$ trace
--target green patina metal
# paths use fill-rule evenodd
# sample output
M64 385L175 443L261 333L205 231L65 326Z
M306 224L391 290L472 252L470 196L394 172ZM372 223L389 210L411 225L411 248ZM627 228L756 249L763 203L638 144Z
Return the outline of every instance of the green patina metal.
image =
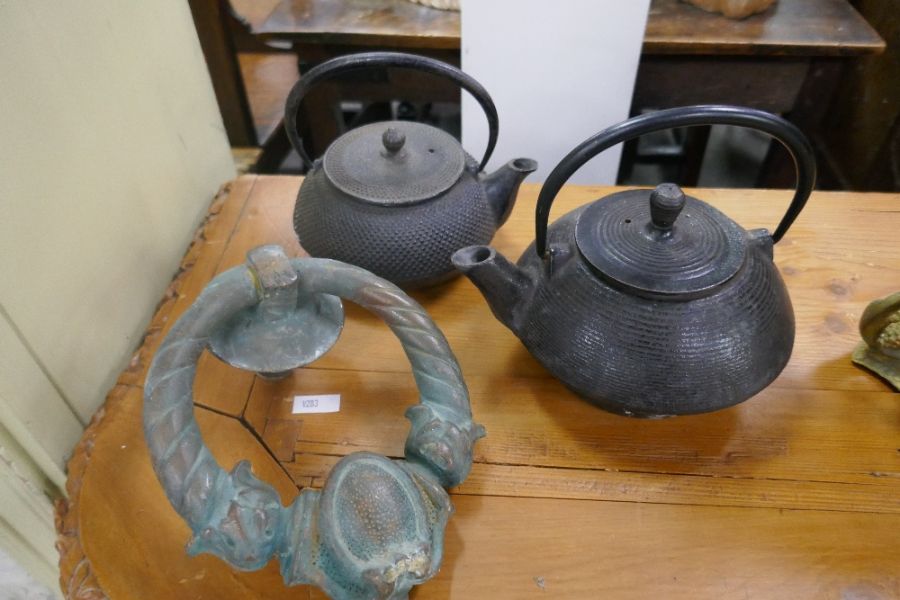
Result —
M900 392L900 291L882 299L874 301L867 306L860 320L860 331L863 341L855 349L852 356L853 362L870 370L883 378Z
M453 508L445 489L463 482L471 469L473 445L485 432L472 418L467 389L447 341L421 306L394 285L358 267L326 259L288 259L278 246L263 246L248 253L248 264L216 276L171 330L157 352L147 378L144 397L144 429L154 468L173 506L195 532L187 551L213 553L241 570L256 570L277 556L286 585L315 584L337 599L406 598L411 587L432 577L441 566L444 530ZM242 460L229 474L219 466L204 443L193 415L193 384L198 358L215 338L218 354L243 367L272 375L311 361L332 347L344 318L336 296L357 303L382 318L402 342L420 392L420 403L406 410L411 424L403 461L365 452L353 453L338 462L321 490L303 489L292 504L284 508L274 487L254 477L247 462ZM321 331L321 337L307 335L298 349L297 340L300 331ZM253 331L248 339L240 338L239 331Z

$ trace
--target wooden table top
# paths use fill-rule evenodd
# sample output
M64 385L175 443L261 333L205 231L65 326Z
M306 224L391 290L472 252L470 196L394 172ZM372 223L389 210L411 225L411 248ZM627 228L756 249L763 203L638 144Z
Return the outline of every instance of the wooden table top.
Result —
M472 284L463 278L414 294L446 334L469 385L474 416L489 432L476 446L474 471L451 495L456 511L447 529L443 570L413 593L414 598L523 598L532 597L627 599L900 599L900 398L880 380L849 362L858 338L856 323L867 302L900 289L900 194L816 193L786 238L775 247L776 261L790 290L797 321L797 341L788 367L768 389L741 405L711 414L654 421L630 419L606 413L575 397L534 361L512 334L496 321ZM256 573L237 573L212 555L189 558L183 550L190 532L166 500L151 468L141 428L142 385L149 362L168 329L214 275L243 262L247 249L263 243L281 243L290 255L303 255L291 227L292 208L301 178L242 176L218 197L152 322L143 343L77 447L69 465L69 504L59 506L62 585L69 598L103 598L86 594L97 589L113 600L176 598L257 599L322 598L313 588L283 588L275 561ZM204 355L195 388L196 412L204 438L225 469L243 457L290 502L302 486L320 486L331 466L342 456L361 449L401 457L407 426L403 409L417 401L416 389L399 343L377 319L349 304L343 337L323 359L279 382L264 381ZM748 228L775 225L788 204L788 191L700 190L694 192ZM533 238L533 214L538 187L524 184L510 222L496 235L494 246L515 258ZM333 414L293 416L290 401L294 394L341 393L342 411ZM612 188L566 186L557 200L552 218L610 192Z
M652 0L643 47L643 54L760 55L822 56L861 55L882 52L885 42L846 0L780 0L766 12L739 21L707 12L677 0ZM447 49L460 49L460 13L438 10L401 0L282 0L255 32L262 37L308 43Z

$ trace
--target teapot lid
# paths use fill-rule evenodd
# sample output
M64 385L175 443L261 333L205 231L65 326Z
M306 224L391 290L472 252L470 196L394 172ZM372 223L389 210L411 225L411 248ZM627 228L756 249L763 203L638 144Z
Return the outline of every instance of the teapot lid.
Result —
M656 295L698 295L730 279L743 264L747 243L746 232L737 224L715 208L699 200L686 196L676 184L662 184L651 190L632 190L614 194L587 207L578 218L575 229L577 248L600 276L631 291Z
M326 176L338 189L355 198L383 205L398 205L409 204L432 198L447 190L457 182L465 166L465 154L459 142L444 131L425 124L406 121L393 121L369 124L349 131L333 142L324 155L323 166Z

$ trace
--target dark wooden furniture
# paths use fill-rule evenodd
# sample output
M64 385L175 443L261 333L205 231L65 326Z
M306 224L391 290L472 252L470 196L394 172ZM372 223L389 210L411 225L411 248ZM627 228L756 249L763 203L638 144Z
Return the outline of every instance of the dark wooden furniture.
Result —
M739 21L706 12L677 0L652 0L632 104L632 115L644 110L698 103L727 103L751 106L787 115L809 132L819 127L843 69L852 58L882 52L885 43L847 0L780 0L766 12ZM371 47L402 48L457 59L460 45L459 14L431 9L402 0L281 0L267 19L255 31L262 39L291 42L301 60L314 61ZM700 128L687 137L687 145L696 150L683 170L682 183L695 183L707 133ZM321 152L330 135L319 135L316 144ZM634 155L635 145L626 148L626 156ZM778 174L778 169L767 167L766 172ZM780 181L777 176L768 183Z
M678 0L652 0L632 105L632 115L644 110L700 103L721 103L745 105L785 115L815 140L844 69L859 57L883 52L885 44L878 34L846 0L778 0L769 10L740 21L705 12ZM767 187L784 187L792 184L792 167L780 147L773 146L762 172L765 176L760 183ZM682 172L682 184L695 185L709 128L693 128L686 141L698 151L687 153ZM818 145L825 185L832 180ZM625 151L627 156L635 154L635 144L629 144Z
M644 54L786 56L858 55L881 51L885 45L878 35L846 0L780 0L766 12L743 20L735 20L707 12L676 0L652 0L643 47ZM402 0L281 0L269 16L254 32L262 38L304 43L455 49L460 49L460 22L458 12L436 10Z
M295 43L331 45L375 46L417 49L431 48L459 50L460 45L460 20L458 12L438 10L404 0L282 0L256 32L263 39L287 40Z
M291 86L298 79L297 64L289 46L279 47L266 44L251 33L252 23L244 20L234 9L230 0L188 0L212 81L215 94L231 146L238 149L259 148L252 161L251 169L265 171L276 169L291 148L282 127L284 100Z
M435 9L403 0L282 0L254 33L263 41L291 43L302 69L339 55L368 50L404 50L430 56L459 66L460 28L459 13ZM336 106L341 99L362 100L367 103L398 99L421 103L446 101L459 103L459 90L445 81L415 72L389 70L366 77L337 80L325 83L305 101L301 122L308 132L305 142L312 157L321 155L327 146L344 128L337 115Z
M230 144L237 147L256 146L258 142L234 44L229 31L230 8L226 0L191 0L189 3L201 46L203 49L213 86Z
M290 151L290 145L283 127L284 106L286 98L292 86L299 77L297 61L293 53L242 52L237 54L241 77L247 91L247 98L256 136L256 144L262 151L255 163L254 170L258 172L271 172L276 170Z
M860 338L855 325L868 301L898 290L900 263L897 247L900 194L816 193L786 238L775 247L775 258L791 294L797 321L797 341L789 364L772 386L743 404L711 414L660 420L631 419L606 413L577 398L544 370L495 318L477 290L464 277L415 294L447 336L465 375L476 419L487 427L487 436L476 444L473 472L451 495L456 511L447 528L444 565L438 575L413 593L414 599L514 599L699 600L900 599L900 397L875 376L852 365L849 355ZM290 222L300 178L247 176L232 182L215 202L128 368L123 372L68 463L68 501L59 507L62 590L70 600L218 599L224 600L324 598L315 588L284 588L275 561L259 572L241 574L211 555L186 556L189 529L168 503L153 472L142 433L141 408L145 373L164 335L213 276L243 262L248 248L278 242L293 256L302 255ZM274 485L286 504L305 486L319 487L336 461L354 450L401 456L408 425L402 414L419 397L401 346L378 318L349 303L341 340L322 359L276 383L230 367L207 354L200 362L195 385L195 415L214 457L228 470L240 459L250 459L255 474ZM772 227L790 199L788 191L705 190L693 191L748 228ZM508 256L517 257L533 238L537 185L525 184L508 223L498 233L493 244ZM292 415L291 398L296 394L341 393L340 413ZM566 186L557 199L559 214L610 192L613 188Z
M875 53L884 50L884 42L847 0L779 0L765 12L740 20L729 19L721 15L709 13L677 0L651 0L643 50L644 54L778 56L851 56Z
M857 0L857 8L887 42L887 49L883 54L861 58L843 72L832 102L823 120L824 126L816 133L817 141L840 186L847 189L879 191L900 190L900 21L897 4L878 0Z

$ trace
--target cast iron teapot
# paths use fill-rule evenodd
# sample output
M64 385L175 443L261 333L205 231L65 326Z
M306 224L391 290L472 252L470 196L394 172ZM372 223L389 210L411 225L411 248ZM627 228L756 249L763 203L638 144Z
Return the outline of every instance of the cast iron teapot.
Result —
M518 335L530 352L551 372L575 392L607 410L628 416L657 417L707 412L737 404L762 390L781 372L790 357L794 339L794 316L787 290L773 262L773 249L803 208L814 186L816 167L811 144L793 124L764 111L728 106L691 106L642 115L612 127L583 142L560 162L542 186L536 209L536 237L515 266L489 246L472 246L454 253L453 262L482 291L497 318ZM763 131L780 141L791 153L797 170L797 188L786 214L772 236L764 229L747 231L712 206L686 195L674 184L663 184L652 190L632 190L615 193L569 213L547 228L550 206L564 183L581 166L600 152L637 136L668 128L714 124L740 125Z
M295 204L294 227L303 248L315 257L330 258L357 265L406 288L440 282L456 274L449 259L453 252L471 244L487 244L509 215L522 179L537 168L535 160L515 158L490 176L481 173L497 144L498 116L493 100L479 83L455 67L427 57L387 52L369 52L332 59L308 71L291 90L286 103L285 123L288 137L308 170ZM477 163L452 136L430 125L407 121L380 122L362 126L343 134L329 146L322 158L313 162L307 155L298 132L297 117L302 99L316 83L348 72L390 67L409 68L448 78L472 94L488 116L489 138L484 157Z

